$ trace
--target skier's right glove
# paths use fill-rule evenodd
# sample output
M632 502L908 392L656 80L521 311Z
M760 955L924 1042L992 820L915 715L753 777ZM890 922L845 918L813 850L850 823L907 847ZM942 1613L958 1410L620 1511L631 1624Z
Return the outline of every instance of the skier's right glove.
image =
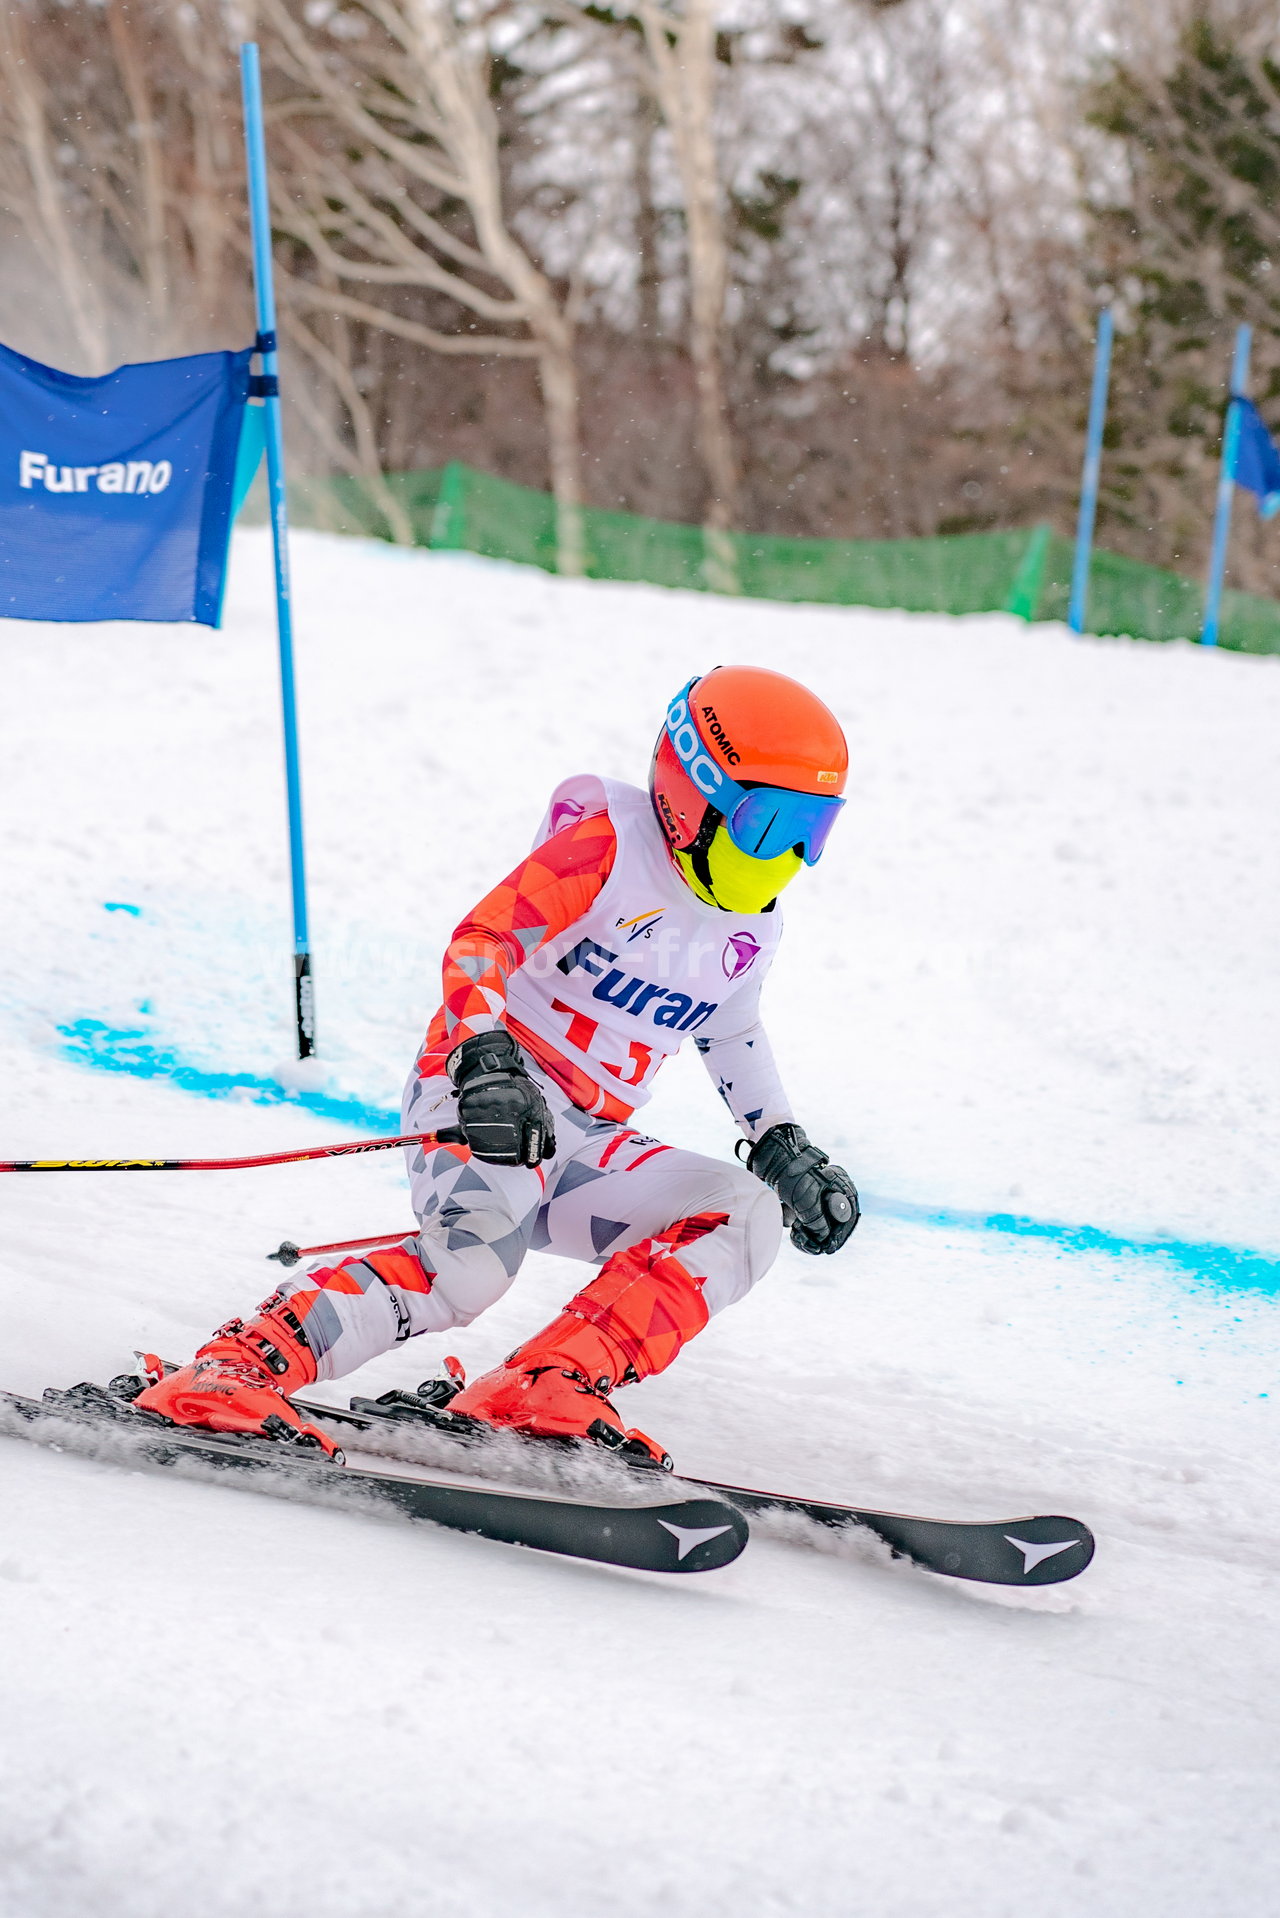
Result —
M847 1242L858 1222L860 1214L857 1190L845 1169L831 1163L828 1156L810 1143L803 1129L791 1122L772 1126L751 1149L746 1161L748 1169L770 1186L781 1200L794 1245L812 1255L835 1253Z
M458 1121L466 1141L476 1158L493 1164L534 1166L555 1154L556 1142L551 1114L539 1088L529 1076L516 1042L508 1032L502 1029L468 1038L449 1055L446 1068L458 1094Z

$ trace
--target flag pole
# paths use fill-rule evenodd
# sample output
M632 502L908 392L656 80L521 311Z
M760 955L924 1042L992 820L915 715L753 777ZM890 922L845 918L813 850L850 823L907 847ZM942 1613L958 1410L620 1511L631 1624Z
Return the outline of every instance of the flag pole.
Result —
M1093 538L1099 487L1102 446L1107 407L1113 328L1112 310L1108 305L1100 312L1096 339L1094 369L1079 506L1076 545L1068 617L1069 629L1078 636L1085 630Z
M1201 644L1213 646L1218 644L1222 594L1229 538L1236 463L1240 434L1241 413L1237 401L1247 396L1252 328L1243 322L1237 328L1229 399L1224 429L1222 455Z
M251 390L265 399L264 419L273 546L289 829L295 961L295 1011L298 1057L304 1060L314 1052L314 1006L308 922L293 657L292 605L287 542L287 514L278 376L276 318L272 264L270 216L259 57L257 43L242 44L240 54L257 317L256 349L260 356L261 374Z

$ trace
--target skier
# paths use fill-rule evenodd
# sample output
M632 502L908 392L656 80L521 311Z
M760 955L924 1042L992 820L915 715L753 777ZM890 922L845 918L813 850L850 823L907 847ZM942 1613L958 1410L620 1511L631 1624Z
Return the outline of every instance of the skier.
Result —
M847 1173L811 1144L791 1113L759 1015L759 992L782 931L777 897L805 864L816 864L843 802L848 750L839 723L821 701L794 680L764 669L728 666L694 678L671 703L652 760L648 792L594 775L571 777L556 789L529 856L461 922L443 959L443 1000L405 1087L402 1130L417 1135L450 1130L458 1141L406 1149L417 1236L283 1281L250 1321L230 1320L186 1365L145 1389L134 1403L182 1424L306 1442L333 1452L334 1443L291 1404L289 1395L319 1379L338 1378L413 1335L467 1325L507 1292L529 1250L548 1250L600 1267L554 1321L449 1401L450 1412L529 1435L584 1439L669 1466L663 1447L623 1422L609 1396L615 1388L663 1371L715 1313L744 1296L775 1260L785 1220L802 1252L831 1255L845 1245L859 1220L858 1195ZM631 1125L660 1065L691 1035L743 1135L745 1166L670 1147Z

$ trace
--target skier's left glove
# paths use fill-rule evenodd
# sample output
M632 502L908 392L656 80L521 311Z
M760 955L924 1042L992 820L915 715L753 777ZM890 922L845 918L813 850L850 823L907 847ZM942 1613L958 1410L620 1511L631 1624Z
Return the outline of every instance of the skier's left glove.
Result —
M811 1255L832 1254L845 1245L858 1223L860 1212L857 1190L847 1172L810 1143L802 1128L790 1122L773 1126L750 1150L746 1162L749 1170L771 1187L782 1203L794 1246Z
M517 1043L505 1029L469 1037L452 1052L447 1061L448 1074L457 1090L458 1118L462 1132L475 1157L494 1164L535 1166L555 1155L556 1142L551 1115L539 1087L528 1075Z

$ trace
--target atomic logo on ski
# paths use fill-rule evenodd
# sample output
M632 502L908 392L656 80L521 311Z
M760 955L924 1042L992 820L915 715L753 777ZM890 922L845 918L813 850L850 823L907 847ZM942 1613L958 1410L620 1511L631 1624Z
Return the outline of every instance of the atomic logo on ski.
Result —
M1007 1541L1019 1549L1024 1555L1024 1576L1027 1575L1047 1559L1081 1543L1080 1539L1071 1539L1059 1542L1044 1544L1028 1542L1011 1535L1005 1535Z
M726 1525L708 1528L693 1528L680 1526L661 1518L657 1523L677 1540L677 1561L682 1561L687 1554L697 1546L723 1534L732 1528Z

